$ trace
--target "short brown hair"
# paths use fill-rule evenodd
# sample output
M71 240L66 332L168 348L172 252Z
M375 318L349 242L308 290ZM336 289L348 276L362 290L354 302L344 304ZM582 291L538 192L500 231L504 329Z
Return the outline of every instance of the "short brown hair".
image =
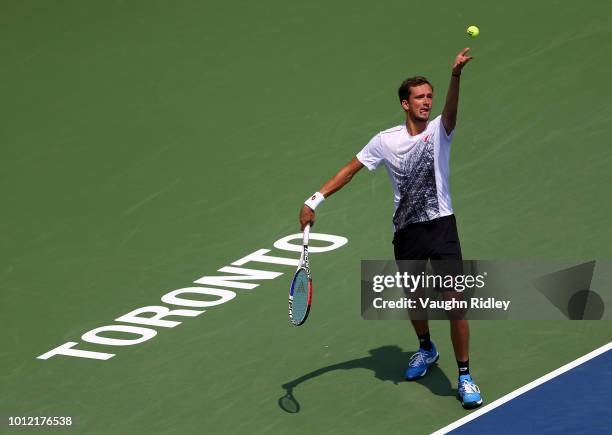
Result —
M425 84L427 84L431 87L433 92L433 87L429 81L425 77L421 76L416 76L405 79L401 84L398 90L398 94L400 103L404 100L408 100L410 93L410 88L413 87Z

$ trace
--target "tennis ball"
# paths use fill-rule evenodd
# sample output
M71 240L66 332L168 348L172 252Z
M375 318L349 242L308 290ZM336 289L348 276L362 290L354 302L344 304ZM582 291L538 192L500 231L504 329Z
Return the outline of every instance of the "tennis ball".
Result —
M479 29L477 26L473 25L472 25L467 28L467 33L471 38L475 38L478 37L479 33Z

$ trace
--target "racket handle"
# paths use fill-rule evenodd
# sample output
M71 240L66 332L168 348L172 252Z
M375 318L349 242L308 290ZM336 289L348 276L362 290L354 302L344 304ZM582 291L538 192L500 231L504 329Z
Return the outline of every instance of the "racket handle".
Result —
M309 240L310 224L308 224L304 227L303 236L303 245L306 246L308 245Z

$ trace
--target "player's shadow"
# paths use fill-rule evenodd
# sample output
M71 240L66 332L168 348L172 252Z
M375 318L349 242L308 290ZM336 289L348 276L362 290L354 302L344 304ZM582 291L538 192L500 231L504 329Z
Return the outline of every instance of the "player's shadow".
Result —
M371 370L375 377L383 381L392 381L395 385L405 381L404 374L410 358L414 352L403 352L397 345L388 345L369 350L370 355L365 357L338 363L317 369L282 385L282 388L286 390L286 394L278 400L279 407L288 413L295 413L300 411L300 406L293 394L293 390L299 385L309 380L336 370L365 369ZM441 396L456 396L456 390L451 385L451 380L435 365L428 369L427 376L415 382L428 388L433 394Z

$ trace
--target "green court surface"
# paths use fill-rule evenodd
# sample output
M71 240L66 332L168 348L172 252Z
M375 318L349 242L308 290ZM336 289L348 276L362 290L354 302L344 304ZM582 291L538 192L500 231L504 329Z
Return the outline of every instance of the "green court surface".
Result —
M403 78L420 73L435 83L434 116L441 111L454 55L468 45L475 59L464 69L458 126L451 161L451 189L466 259L608 259L612 257L610 217L612 65L608 54L612 36L612 5L597 1L432 2L132 1L111 1L3 1L0 16L1 159L0 344L0 433L28 433L28 429L7 427L8 416L71 416L75 424L64 432L95 434L173 433L178 434L306 434L429 433L467 414L455 399L456 369L446 321L430 326L441 353L440 365L419 383L402 382L403 370L417 343L407 322L365 321L360 318L360 259L392 259L392 193L385 170L359 172L350 185L319 207L314 231L347 237L348 244L336 250L311 255L315 293L310 320L301 328L290 328L287 319L287 294L293 266L258 264L260 269L285 273L250 290L235 290L237 297L196 317L171 318L183 322L174 328L156 328L157 336L141 344L119 347L84 343L80 336L142 306L161 305L160 297L172 290L197 285L192 282L262 248L274 255L298 257L272 247L276 240L298 232L297 215L302 202L379 131L403 122L395 91ZM607 321L472 321L471 368L487 403L612 340L612 329ZM62 356L35 358L66 342L78 342L82 349L117 354L107 361ZM291 414L280 407L287 383L300 407ZM464 30L470 23L480 26L480 38L468 41Z

